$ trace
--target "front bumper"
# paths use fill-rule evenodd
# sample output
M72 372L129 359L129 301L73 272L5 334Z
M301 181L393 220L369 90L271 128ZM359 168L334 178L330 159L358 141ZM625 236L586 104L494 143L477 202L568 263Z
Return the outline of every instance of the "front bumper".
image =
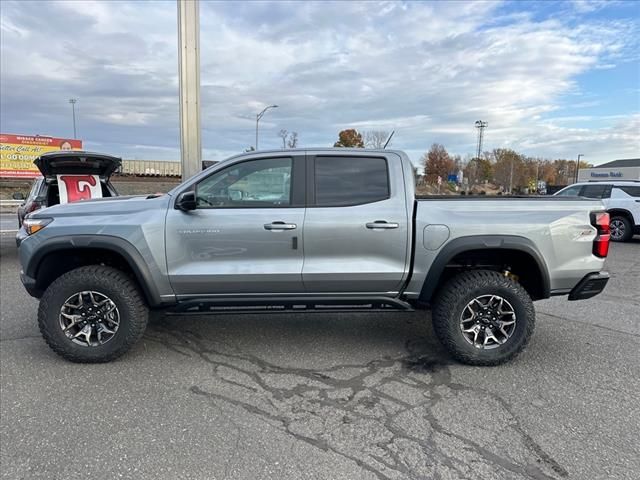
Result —
M21 271L20 274L20 279L24 287L29 295L36 298L40 298L43 292L37 288L36 284L36 280L28 276Z
M21 282L28 293L32 296L36 298L40 298L43 292L37 288L35 279L25 274L25 273L22 269L20 272L20 278ZM16 244L19 249L24 240L29 237L24 227L21 227L18 232L16 236Z
M21 226L16 235L16 245L19 249L21 242L28 237L28 235L24 227Z
M610 277L608 272L594 272L586 275L571 291L568 298L569 301L586 299L590 298L602 292L604 289Z

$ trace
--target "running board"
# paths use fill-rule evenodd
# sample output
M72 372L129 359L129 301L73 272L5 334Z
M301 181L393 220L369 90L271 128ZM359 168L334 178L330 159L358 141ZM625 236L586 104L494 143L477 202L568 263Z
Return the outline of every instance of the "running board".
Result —
M385 297L259 297L227 298L203 298L179 301L177 305L170 307L165 313L169 315L195 315L225 313L254 313L271 312L275 313L308 312L332 312L385 311L414 311L413 307L409 303L395 298Z

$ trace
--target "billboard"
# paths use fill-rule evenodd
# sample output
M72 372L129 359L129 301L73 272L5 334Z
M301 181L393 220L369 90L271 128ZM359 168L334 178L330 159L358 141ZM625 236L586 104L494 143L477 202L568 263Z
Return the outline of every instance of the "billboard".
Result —
M82 150L82 140L59 138L35 135L26 135L4 134L0 133L0 178L32 178L36 177L40 174L33 162L40 155L47 152L63 150Z

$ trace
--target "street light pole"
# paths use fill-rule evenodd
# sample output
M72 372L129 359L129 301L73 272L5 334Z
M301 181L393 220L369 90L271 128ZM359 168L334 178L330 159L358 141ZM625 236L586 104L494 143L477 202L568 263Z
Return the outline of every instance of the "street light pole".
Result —
M69 102L72 106L73 129L73 139L77 139L76 125L75 104L77 103L77 99L76 98L73 98L69 99Z
M272 105L265 107L260 113L256 115L256 122L255 143L255 147L256 151L258 150L259 130L259 122L266 112L268 110L272 108L278 108L278 105Z
M577 184L578 181L579 168L580 158L584 156L583 154L578 154L576 166L576 175L575 180Z

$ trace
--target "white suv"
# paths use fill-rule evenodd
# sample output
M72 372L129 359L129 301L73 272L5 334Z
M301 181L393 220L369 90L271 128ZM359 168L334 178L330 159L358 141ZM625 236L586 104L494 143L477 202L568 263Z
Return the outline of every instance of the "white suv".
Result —
M583 182L570 185L554 194L560 196L580 196L588 198L601 199L607 211L610 215L611 241L627 241L635 234L640 234L640 181L614 181L612 182Z

